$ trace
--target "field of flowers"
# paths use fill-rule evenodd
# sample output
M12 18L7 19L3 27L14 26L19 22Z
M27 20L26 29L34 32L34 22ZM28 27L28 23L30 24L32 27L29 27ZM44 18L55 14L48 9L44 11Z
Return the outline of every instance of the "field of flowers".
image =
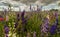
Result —
M47 11L41 12L43 11L37 12L24 12L26 11L20 12L1 12L0 15L0 37L59 37L60 35L60 16L59 11L55 10L51 11Z

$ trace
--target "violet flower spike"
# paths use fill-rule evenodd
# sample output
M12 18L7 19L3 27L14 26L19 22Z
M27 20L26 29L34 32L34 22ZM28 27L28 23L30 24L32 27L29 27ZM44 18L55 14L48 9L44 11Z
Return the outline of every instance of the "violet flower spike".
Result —
M56 25L52 25L51 29L50 30L51 35L55 34L57 26Z
M21 15L21 17L24 17L25 11L26 10L24 10Z
M42 31L45 33L49 32L48 31L49 20L47 19L44 20L44 25L42 25Z
M8 37L9 32L9 28L6 24L4 27L5 33L6 35L4 36Z
M57 28L57 25L58 25L58 19L56 18L56 20L55 23L52 26L50 30L51 35L54 35L56 31ZM56 16L57 17L57 16Z
M6 24L4 27L4 29L6 34L10 33L9 32L9 28Z

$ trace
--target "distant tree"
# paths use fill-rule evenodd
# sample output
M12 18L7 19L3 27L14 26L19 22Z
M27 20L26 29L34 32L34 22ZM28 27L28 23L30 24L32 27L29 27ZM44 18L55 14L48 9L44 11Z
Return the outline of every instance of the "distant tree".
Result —
M58 3L58 6L60 6L60 3Z

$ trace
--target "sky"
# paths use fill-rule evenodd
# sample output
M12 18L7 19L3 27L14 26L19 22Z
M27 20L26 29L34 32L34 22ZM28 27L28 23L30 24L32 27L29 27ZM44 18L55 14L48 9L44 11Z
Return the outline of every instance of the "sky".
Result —
M49 4L55 2L60 1L60 0L8 0L10 1L6 0L2 0L5 1L9 1L7 2L12 1L14 1L19 2L19 1L25 4L34 3L38 1L41 3Z
M42 7L42 10L46 9L45 10L49 10L53 8L59 8L60 9L57 4L56 4L58 1L60 1L60 0L9 0L9 1L8 0L2 0L2 1L7 1L7 2L10 2L10 3L15 4L16 3L16 5L19 5L20 4L20 5L25 5L28 6L28 5L25 4L30 4L30 3L34 3L35 4L41 5L41 4L44 5L44 7ZM23 11L24 9L23 7L25 7L25 6L21 7L21 11ZM21 2L18 4L18 2ZM18 8L15 9L18 10ZM54 5L52 5L53 3ZM27 10L29 10L28 8ZM0 0L1 1L1 0ZM21 3L21 4L20 4ZM23 8L23 9L22 9Z

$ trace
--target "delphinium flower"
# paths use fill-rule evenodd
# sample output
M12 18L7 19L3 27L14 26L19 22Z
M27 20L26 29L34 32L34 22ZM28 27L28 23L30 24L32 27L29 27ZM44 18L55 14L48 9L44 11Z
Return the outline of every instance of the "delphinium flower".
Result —
M17 17L17 21L21 20L20 19L20 16L18 12Z
M24 10L21 14L22 25L23 23L24 25L25 20L24 15L25 15L25 11Z
M30 11L31 9L31 4L30 6Z
M37 11L40 11L40 9L38 5L37 6Z
M58 11L55 11L55 16L57 20L58 18Z
M17 20L15 24L15 28L17 28L19 20L20 20L20 17L18 13L17 16Z
M33 37L36 37L36 32L34 30Z
M21 17L24 18L25 10L23 10L22 14L21 12Z
M57 27L58 23L58 14L56 12L55 15L56 19L53 25L51 26L50 31L50 32L53 36L56 32Z
M58 14L59 13L55 12L56 21L56 25L58 25Z
M8 37L9 32L9 28L6 24L4 27L5 35L5 37Z
M41 29L42 29L41 32L42 32L41 36L45 36L44 35L45 32L47 37L48 36L48 32L49 24L49 18L45 18L44 20L44 24L42 24Z
M57 26L56 27L56 23L55 23L51 26L50 31L51 35L55 34Z
M47 25L49 25L48 20L49 19L45 20L45 23L41 26L43 26L43 31L44 33L48 31L49 30L47 30L49 26Z
M22 30L24 31L28 30L25 28L26 22L26 18L24 18L25 12L25 10L24 10L21 15L22 24L23 28Z

